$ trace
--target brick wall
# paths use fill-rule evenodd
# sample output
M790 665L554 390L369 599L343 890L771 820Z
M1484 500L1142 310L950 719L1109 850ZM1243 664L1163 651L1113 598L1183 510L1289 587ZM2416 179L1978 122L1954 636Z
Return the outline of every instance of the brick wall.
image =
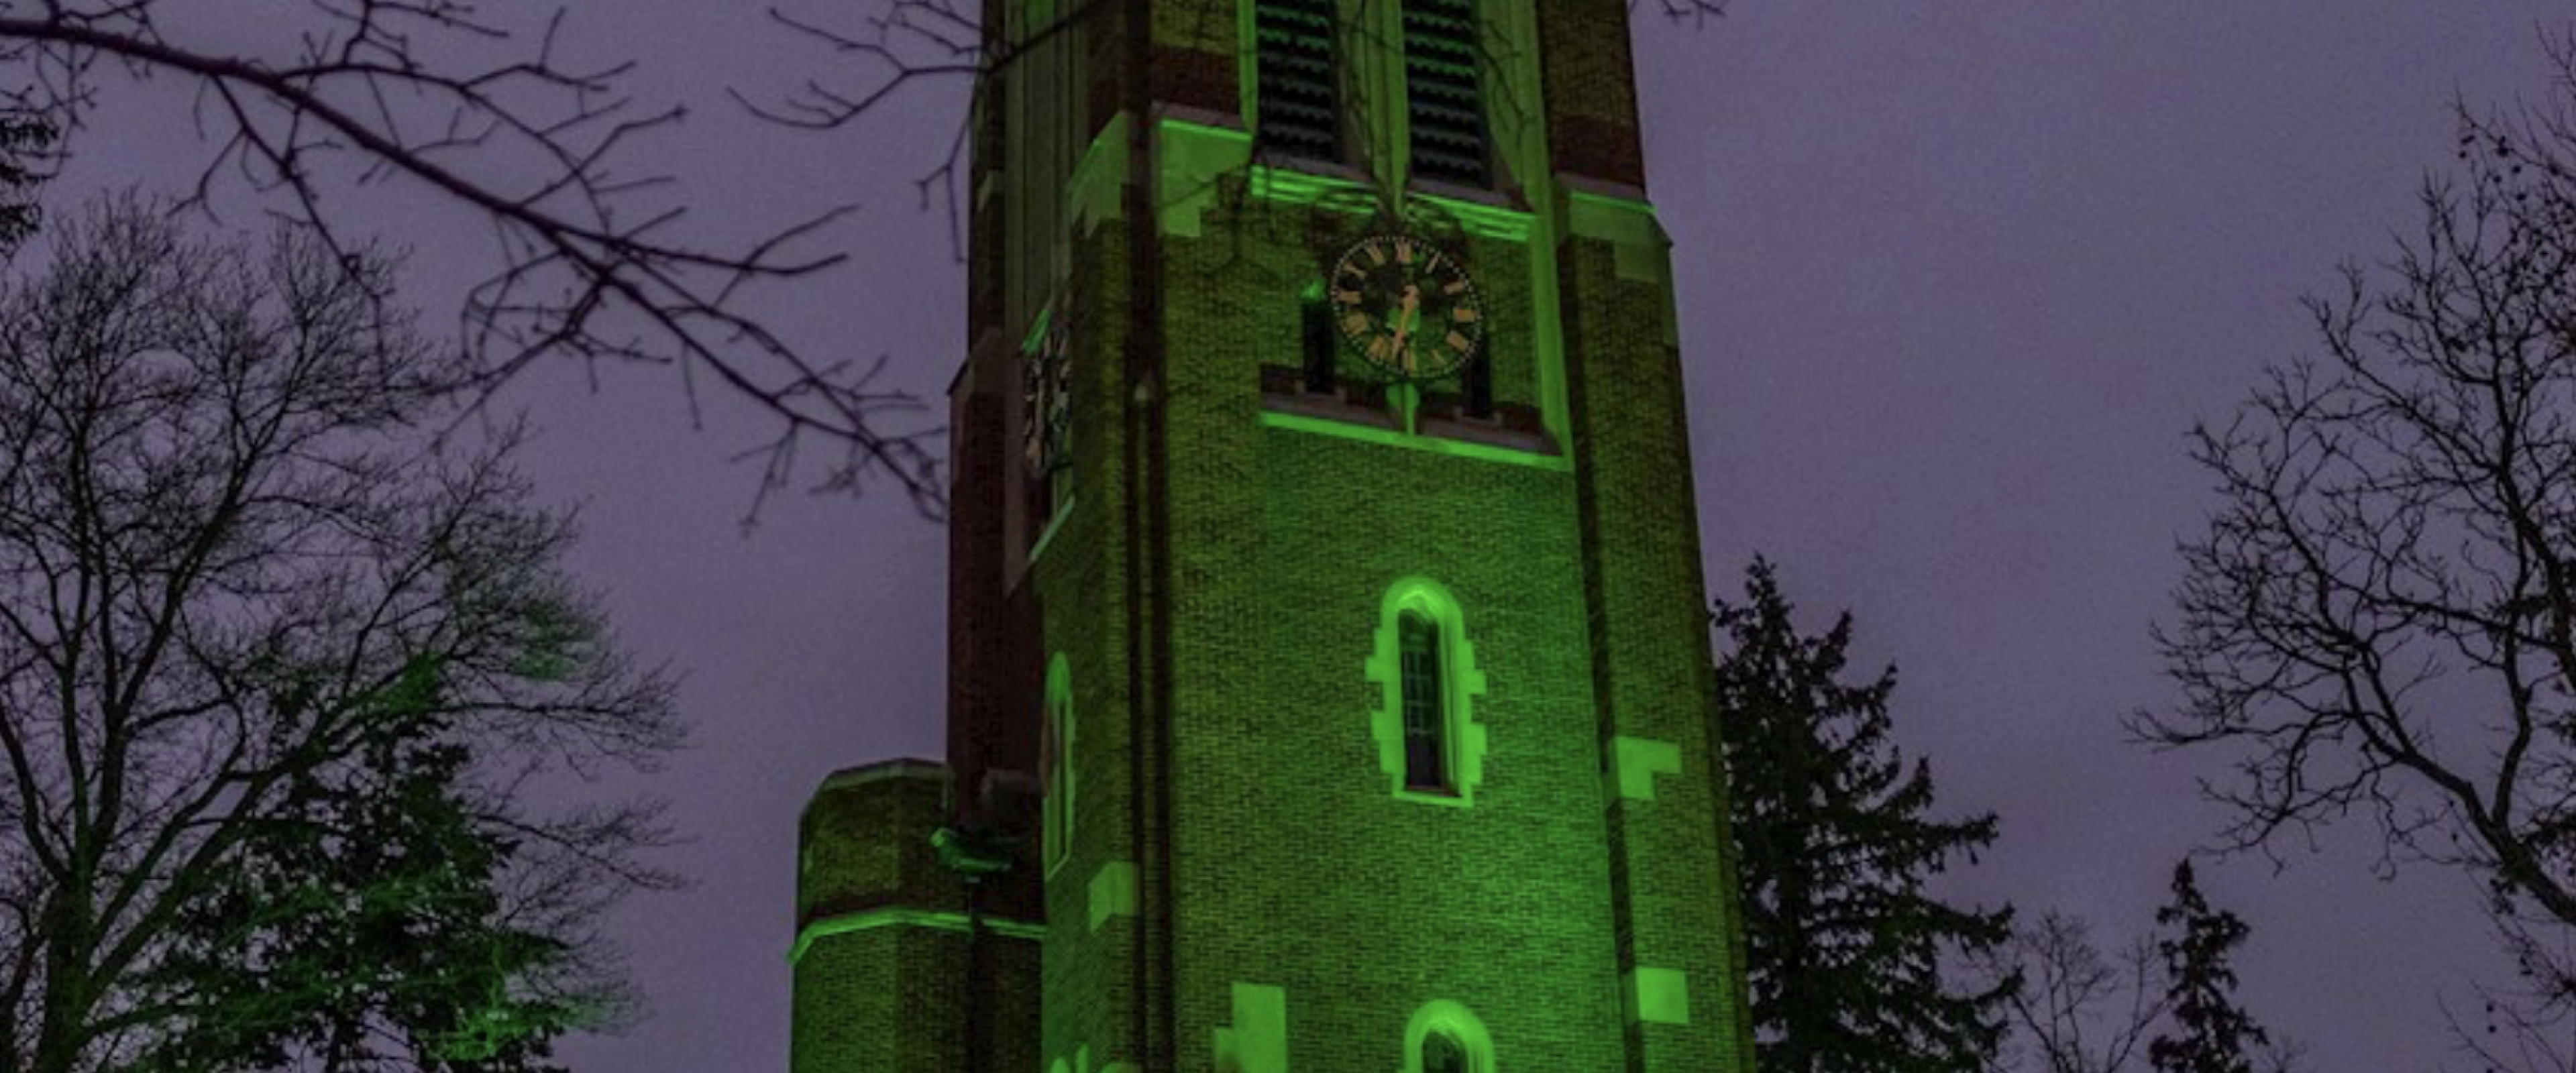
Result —
M797 923L799 938L793 957L791 1073L964 1073L978 1069L1035 1069L1039 943L988 928L969 934L989 920L1026 921L1030 904L1015 904L1007 877L973 893L958 873L943 866L930 839L948 820L947 769L924 761L892 761L837 773L825 781L801 817Z

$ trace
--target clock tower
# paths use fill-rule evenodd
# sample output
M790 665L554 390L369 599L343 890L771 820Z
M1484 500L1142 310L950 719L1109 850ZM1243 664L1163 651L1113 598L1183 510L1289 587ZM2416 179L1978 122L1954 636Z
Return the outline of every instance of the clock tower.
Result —
M826 780L803 817L795 973L794 1073L918 1070L945 1073L1704 1073L1752 1069L1724 788L1715 758L1710 663L1667 244L1645 189L1622 0L988 0L986 65L972 116L970 351L953 384L949 756L848 769Z

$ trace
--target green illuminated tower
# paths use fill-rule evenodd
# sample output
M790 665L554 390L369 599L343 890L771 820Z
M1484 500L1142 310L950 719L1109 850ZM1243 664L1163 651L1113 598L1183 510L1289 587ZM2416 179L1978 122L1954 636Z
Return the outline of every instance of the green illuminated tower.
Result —
M1710 668L1667 244L1645 193L1624 0L993 0L985 5L991 55L973 120L969 354L953 386L950 751L945 765L904 760L835 774L804 815L793 1073L1207 1073L1740 1073L1751 1069L1724 802L1707 718Z

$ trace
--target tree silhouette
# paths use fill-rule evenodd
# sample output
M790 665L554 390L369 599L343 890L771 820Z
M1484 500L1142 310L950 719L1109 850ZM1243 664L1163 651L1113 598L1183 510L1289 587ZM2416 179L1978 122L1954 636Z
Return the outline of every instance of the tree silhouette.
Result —
M885 360L814 348L756 309L764 286L824 271L847 257L818 243L849 207L832 208L775 229L696 242L677 235L688 210L644 146L688 114L688 105L645 106L632 60L576 61L563 4L480 5L464 0L316 0L266 5L256 20L240 20L169 0L59 0L0 4L1 105L75 141L111 135L87 121L105 97L152 80L187 87L203 142L194 199L245 188L267 209L346 254L384 219L342 195L350 184L398 184L437 217L458 212L489 229L489 267L457 312L480 390L495 388L546 357L674 369L692 395L703 387L749 401L772 419L762 451L764 489L781 487L820 453L822 488L857 490L883 482L934 513L942 508L933 415L914 394L881 383ZM919 185L955 215L970 88L1019 54L988 35L978 7L955 0L838 0L764 11L789 37L822 47L782 61L812 66L784 101L734 100L769 119L816 130L845 129L913 88L951 87L957 136L919 148L936 163ZM1143 26L1154 17L1150 0L1068 0L1040 39L1083 22ZM1722 0L1652 0L1644 8L1676 22L1699 23L1723 11Z
M2033 1068L2049 1073L2119 1073L2131 1069L2150 1033L2165 1015L2167 1005L2156 949L2143 939L2125 945L2109 957L2092 940L2089 926L2080 918L2050 910L2033 925L2015 928L2010 940L1979 958L1990 979L2020 979L2021 985L2007 999L2008 1019L2018 1043L2010 1069Z
M631 60L575 61L562 5L479 5L460 0L321 0L263 5L257 19L243 19L164 0L61 0L0 5L0 69L12 73L0 103L74 142L115 135L88 121L104 98L148 81L174 82L192 91L202 145L192 203L209 206L220 192L245 192L340 256L352 255L385 220L345 194L352 185L398 185L433 220L472 219L491 235L489 267L458 310L462 344L475 361L466 388L491 390L544 357L676 369L693 393L699 385L745 398L773 418L765 472L770 484L785 482L800 453L830 446L824 484L852 488L880 479L934 510L941 492L917 399L877 384L878 363L812 351L752 310L765 285L820 272L845 258L840 252L804 252L846 209L828 210L778 229L699 243L677 237L686 210L642 145L683 119L685 104L641 105Z
M2018 987L2018 977L1966 988L1949 979L1946 960L1992 950L2010 935L2010 908L1983 911L1955 908L1924 893L1925 882L1961 854L1972 856L1996 837L1991 813L1953 822L1929 819L1933 788L1927 762L1908 764L1889 738L1893 669L1860 686L1842 682L1853 624L1847 613L1820 637L1799 634L1769 562L1757 559L1747 572L1744 604L1718 603L1715 620L1723 640L1718 664L1715 719L1730 787L1759 1068L1790 1073L1899 1073L1982 1070L1994 1058L2003 1032L2001 1005Z
M2212 908L2199 890L2189 860L2177 863L2172 880L2172 900L2157 912L2157 924L2166 931L2156 945L2166 973L2166 1004L2173 1028L2149 1041L2148 1060L2159 1073L2255 1073L2257 1053L2269 1043L2268 1034L2235 1001L2236 976L2228 960L2250 931L2233 913Z
M0 955L0 1070L9 1073L241 1073L257 1069L534 1071L557 1034L615 1017L624 994L593 929L618 894L665 881L636 856L661 838L650 803L580 802L542 808L520 789L551 772L647 763L677 740L664 677L624 662L591 604L555 567L571 528L528 504L529 486L509 468L510 434L483 450L435 450L426 432L457 372L381 299L391 266L379 255L328 250L310 232L286 232L267 251L187 240L163 207L123 200L53 228L49 266L0 292Z
M2234 813L2233 844L2257 848L2357 813L2375 821L2393 856L2464 870L2485 882L2499 929L2550 1005L2576 998L2576 975L2559 955L2576 919L2576 660L2576 34L2551 42L2557 75L2548 101L2506 116L2459 112L2458 174L2426 181L2420 226L2384 267L2347 269L2341 295L2309 301L2323 355L2276 368L2228 424L2195 430L2195 459L2216 479L2219 501L2204 532L2186 543L2175 618L2155 635L2182 699L2169 711L2139 713L2131 725L2153 744L2229 752L2235 777L2206 784Z

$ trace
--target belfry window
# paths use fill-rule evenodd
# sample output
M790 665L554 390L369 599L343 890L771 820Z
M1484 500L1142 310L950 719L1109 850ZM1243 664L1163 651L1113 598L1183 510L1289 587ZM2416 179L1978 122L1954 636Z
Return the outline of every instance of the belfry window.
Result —
M1330 162L1342 161L1342 104L1336 28L1336 0L1257 0L1255 11L1257 98L1256 134L1264 145L1282 153Z
M1428 616L1409 612L1399 618L1399 644L1406 787L1418 789L1443 789L1447 788L1446 751L1447 714L1442 693L1444 671L1439 624Z
M1417 177L1477 187L1489 185L1488 138L1478 71L1478 40L1474 0L1403 0L1403 36L1411 167Z

